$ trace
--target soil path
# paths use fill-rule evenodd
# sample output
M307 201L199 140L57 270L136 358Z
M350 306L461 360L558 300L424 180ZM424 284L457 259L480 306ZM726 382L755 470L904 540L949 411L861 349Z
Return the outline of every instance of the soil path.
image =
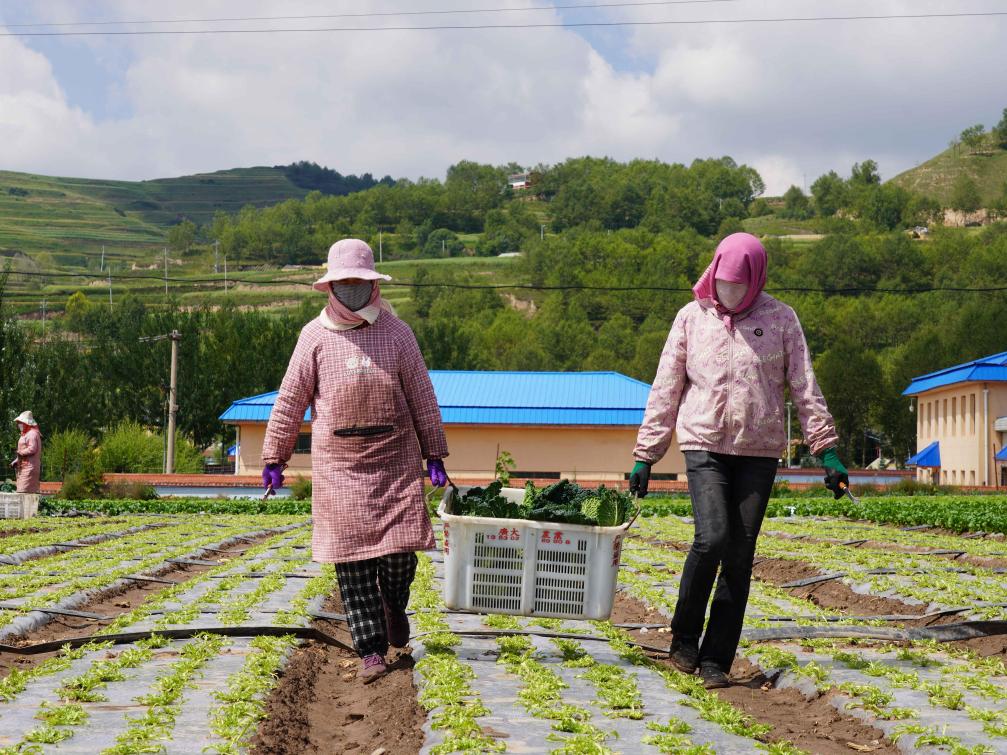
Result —
M391 672L367 686L357 679L358 660L355 653L310 641L296 649L281 673L280 681L267 699L266 716L253 739L251 752L257 755L300 755L306 753L348 753L368 755L380 751L396 755L418 753L424 742L423 725L427 715L417 702L418 693L413 676L413 662L408 650L392 649L388 657ZM352 645L345 623L315 620L313 627ZM326 601L325 610L341 614L343 608L337 595Z

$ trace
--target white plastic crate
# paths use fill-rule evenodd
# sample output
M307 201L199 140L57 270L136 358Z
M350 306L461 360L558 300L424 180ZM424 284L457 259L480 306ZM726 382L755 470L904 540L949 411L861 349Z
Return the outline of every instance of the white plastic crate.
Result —
M456 494L456 489L448 488L437 512L443 521L445 570L444 598L447 608L485 613L576 619L606 620L612 612L623 539L632 521L617 527L606 527L454 515L450 513ZM520 502L524 496L524 489L504 488L500 493L511 501Z
M0 518L15 519L27 519L33 517L37 514L40 496L36 494L0 492Z

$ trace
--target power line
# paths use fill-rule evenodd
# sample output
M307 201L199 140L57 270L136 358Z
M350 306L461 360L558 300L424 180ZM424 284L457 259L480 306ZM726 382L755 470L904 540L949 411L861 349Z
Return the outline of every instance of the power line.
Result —
M411 11L387 11L355 13L266 16L147 20L117 20L70 22L48 22L4 24L7 28L33 28L44 27L59 28L89 26L175 24L241 22L284 21L350 18L405 17L444 15L463 15L501 13L519 13L561 10L586 10L719 4L743 2L748 0L651 0L636 2L617 2L583 3L559 5L540 5L521 8L511 7L497 7L466 9L434 9Z
M390 287L417 288L442 288L466 290L512 290L557 291L647 292L691 293L691 286L622 286L577 284L553 285L522 283L474 284L451 282L421 282L394 280L386 285ZM885 287L840 287L834 288L803 286L778 286L765 288L766 292L795 293L817 293L837 295L876 294L895 294L912 295L930 293L990 293L1007 292L1007 285L982 287L953 286ZM166 281L181 284L223 284L222 278L166 278L162 276L141 275L129 276L97 275L86 273L19 272L15 275L56 278L82 278L94 280L141 281L149 280L162 284ZM258 280L232 277L227 280L230 285L239 284L264 287L297 285L307 288L313 287L313 282L289 279ZM4 296L31 295L30 292L5 292Z
M112 31L1 32L0 37L123 36L250 35L304 33L334 33L357 32L509 30L587 28L695 26L704 25L730 25L823 22L946 19L961 18L986 18L1007 16L1007 11L988 11L984 12L963 12L896 14L754 18L628 21L612 21L500 24L356 27L339 27L240 29L146 30Z

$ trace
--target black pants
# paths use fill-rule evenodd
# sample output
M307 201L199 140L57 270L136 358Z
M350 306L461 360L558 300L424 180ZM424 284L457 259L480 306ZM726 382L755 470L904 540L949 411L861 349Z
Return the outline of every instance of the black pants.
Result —
M700 663L714 664L726 672L731 667L740 638L749 592L756 543L776 474L777 460L772 458L737 456L699 451L685 451L687 475L695 523L695 536L682 573L678 600L672 622L673 639L678 643L694 647L698 645L715 577L717 581L706 632L699 650Z
M405 610L409 600L410 588L415 575L418 559L414 552L393 554L365 560L334 564L349 628L354 645L360 657L374 654L385 655L389 647L384 613L383 598L395 610Z

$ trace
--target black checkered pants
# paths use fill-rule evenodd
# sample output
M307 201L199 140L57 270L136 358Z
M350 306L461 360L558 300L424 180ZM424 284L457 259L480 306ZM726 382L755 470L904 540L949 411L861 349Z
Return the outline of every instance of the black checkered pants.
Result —
M386 600L392 609L405 610L409 600L410 588L416 572L418 559L414 552L392 554L370 559L335 564L343 604L353 642L361 658L375 653L384 656L389 648L382 599Z

